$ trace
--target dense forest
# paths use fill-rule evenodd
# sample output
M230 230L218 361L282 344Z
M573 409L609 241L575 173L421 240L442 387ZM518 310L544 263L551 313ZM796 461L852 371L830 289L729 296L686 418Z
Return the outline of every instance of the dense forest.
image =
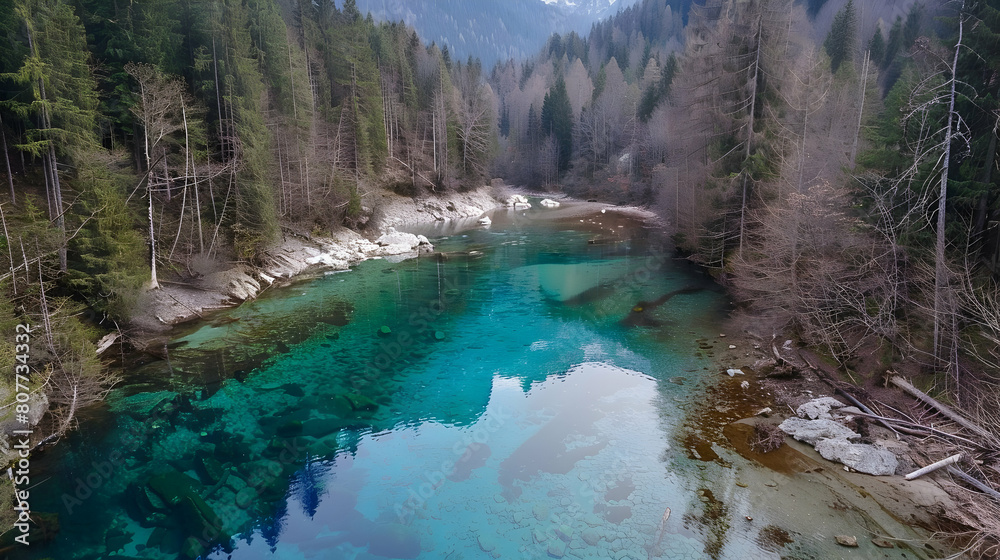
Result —
M142 290L200 275L229 262L264 263L286 227L319 233L341 226L362 228L377 211L372 194L386 189L409 197L479 187L496 175L515 185L655 207L664 217L678 251L714 272L763 338L790 332L871 383L902 364L917 365L950 400L997 430L1000 341L1000 208L997 142L1000 125L1000 1L873 2L862 0L643 0L581 34L552 35L540 54L484 68L477 59L454 60L448 50L425 42L406 24L374 21L349 0L342 4L293 0L150 1L0 0L0 149L3 153L0 329L12 337L19 322L33 325L33 357L51 365L30 378L34 401L48 404L41 431L56 436L73 426L76 411L102 397L115 378L95 356L94 341L104 332L126 326ZM0 365L13 369L13 345L0 345Z
M95 355L95 342L105 332L126 328L141 294L166 280L183 282L236 262L262 263L281 240L281 228L320 233L344 225L360 228L376 210L365 203L370 193L388 188L404 194L483 185L496 141L495 97L483 79L479 61L452 61L447 49L424 44L411 28L362 16L353 0L343 4L264 0L247 2L0 0L0 148L3 152L2 237L3 271L0 275L0 328L11 335L0 362L11 372L17 359L13 339L17 324L32 325L31 364L49 364L28 378L31 410L47 411L32 440L35 447L46 445L75 425L78 410L103 398L116 377ZM5 404L15 398L13 381L2 389ZM6 407L5 426L14 422L13 408Z
M666 218L679 251L712 270L738 300L763 338L788 331L826 350L834 360L873 378L906 363L936 374L937 387L963 406L985 413L998 405L996 362L1000 330L996 280L1000 243L997 161L1000 2L894 2L761 0L750 2L644 1L593 27L588 37L553 35L544 51L526 62L497 65L489 77L500 104L500 148L495 172L516 184L562 189L577 196L652 205Z

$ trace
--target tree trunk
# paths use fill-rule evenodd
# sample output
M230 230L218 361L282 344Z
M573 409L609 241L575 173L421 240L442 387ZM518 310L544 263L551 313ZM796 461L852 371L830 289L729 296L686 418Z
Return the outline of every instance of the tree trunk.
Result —
M60 245L59 249L60 271L66 272L67 266L66 235L60 184L57 166L57 160L53 143L50 138L47 153L43 158L48 160L48 174L50 191L50 216L54 221L60 233ZM46 130L51 129L51 123L47 108L44 81L40 77L38 81L40 99L42 106L41 112L42 128ZM30 54L34 57L36 53L32 36L32 27L29 22L26 26Z
M963 0L959 12L959 34L955 49L951 73L947 126L945 133L943 161L941 174L936 226L935 265L934 313L933 322L933 356L940 362L946 362L942 353L942 316L945 311L945 300L947 295L948 273L945 258L946 243L945 232L948 177L950 166L952 131L954 124L958 58L961 50L964 27L963 14L965 5ZM951 364L948 359L949 367L955 367L957 376L957 364Z
M852 145L849 168L854 169L862 123L866 91L870 60L870 51L866 51L863 64L861 89L860 96L860 105L858 113L858 118L855 137Z
M751 155L754 130L754 122L759 64L762 39L761 35L763 14L758 17L758 29L756 37L756 47L753 77L752 75L749 115L749 125L747 133L746 146L746 152L744 165L748 165ZM745 217L747 201L748 187L748 171L743 171L742 196L739 231L739 255L742 257L745 234Z
M3 125L2 116L0 116L0 147L2 147L5 161L6 169L12 204L16 204L16 196L12 177L12 173L6 141L6 135L3 129Z
M17 295L16 283L16 278L14 274L13 257L12 249L10 239L4 214L2 209L2 205L0 205L0 222L2 222L4 235L8 249L10 264L10 268L12 284L13 294Z
M200 202L199 189L197 174L197 166L189 146L189 136L188 125L186 117L186 109L183 97L181 95L181 104L185 135L185 142L186 162L190 160L190 168L194 183L194 193L196 220L197 222L200 253L204 253L204 241ZM185 177L185 189L187 185L187 180Z

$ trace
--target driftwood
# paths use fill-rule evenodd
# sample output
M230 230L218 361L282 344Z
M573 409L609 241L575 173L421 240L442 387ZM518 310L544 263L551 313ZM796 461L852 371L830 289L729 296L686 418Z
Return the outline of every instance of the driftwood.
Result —
M946 471L960 479L997 500L1000 501L1000 493L987 485L964 472L952 466L948 466Z
M890 430L895 433L898 440L900 437L899 431L891 425L883 418L875 414L872 410L841 388L835 388L835 392L843 396L855 406Z
M959 453L931 464L905 475L905 480L912 480L919 477L939 469L956 463L962 459L963 454Z
M100 355L113 345L118 338L120 333L110 333L99 340L97 345L96 354Z
M945 405L921 391L897 375L889 379L892 383L925 404L933 408L951 420L973 433L988 440L993 440L994 438L992 434L972 422Z
M854 413L856 415L867 417L884 422L891 422L896 424L896 429L907 434L922 437L934 435L960 441L973 447L982 447L973 441L961 436L919 424L894 418L875 415L876 414Z

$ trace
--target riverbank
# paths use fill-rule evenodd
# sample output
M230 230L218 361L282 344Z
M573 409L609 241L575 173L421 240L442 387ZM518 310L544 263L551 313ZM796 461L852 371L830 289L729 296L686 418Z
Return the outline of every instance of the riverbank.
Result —
M785 436L783 446L768 453L760 453L749 444L757 424L777 425L795 416L800 406L819 397L832 397L851 405L835 388L846 388L870 404L874 400L885 411L890 407L917 415L923 411L917 402L896 389L862 389L842 378L836 369L808 350L778 343L779 352L805 365L790 371L776 366L770 340L765 340L741 328L745 321L729 321L716 338L699 342L698 349L717 360L719 379L707 389L705 398L688 414L682 443L690 457L731 467L735 454L749 461L753 474L746 479L771 478L764 486L748 484L744 491L747 499L763 508L779 503L778 510L799 503L798 509L790 509L779 527L791 539L814 528L816 519L832 508L854 510L861 521L856 536L862 557L876 557L881 546L909 547L920 558L938 558L955 553L956 540L949 539L961 530L972 531L964 536L967 543L981 525L971 495L944 471L907 481L903 475L951 454L954 448L941 441L894 432L873 421L856 418L851 428L863 434L862 441L892 452L899 464L893 475L879 476L864 474L821 456L812 446ZM801 509L802 501L782 496L816 496L809 509ZM730 377L726 370L740 370Z
M211 261L195 262L186 275L161 280L158 289L148 290L143 293L130 324L134 339L139 345L179 324L201 318L215 310L229 308L256 297L271 285L286 282L308 271L323 269L332 270L345 270L365 260L373 258L410 258L434 250L424 237L396 232L395 226L435 222L479 216L501 204L493 197L494 187L485 186L473 191L421 198L403 197L390 192L379 193L365 203L371 205L371 217L363 233L343 227L320 237L294 228L282 227L282 240L268 252L263 265L255 266L245 263L222 265Z

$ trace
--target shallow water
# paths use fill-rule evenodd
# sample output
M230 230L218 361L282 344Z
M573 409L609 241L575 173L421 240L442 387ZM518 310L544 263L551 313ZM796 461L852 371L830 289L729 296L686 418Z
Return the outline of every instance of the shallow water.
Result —
M189 328L168 346L169 358L132 370L102 408L88 412L83 428L36 462L52 477L33 490L33 510L59 513L60 531L52 542L13 552L25 558L192 557L247 559L498 558L754 558L903 557L901 552L866 549L852 554L828 544L834 532L857 532L858 515L819 504L813 532L793 531L788 543L769 519L792 524L782 506L762 506L745 487L771 476L745 464L708 463L690 455L679 435L685 412L698 403L720 372L695 342L713 337L727 300L699 272L665 257L655 233L626 218L607 215L548 221L543 210L495 213L490 229L426 229L440 253L402 262L368 261L347 272L316 275Z

